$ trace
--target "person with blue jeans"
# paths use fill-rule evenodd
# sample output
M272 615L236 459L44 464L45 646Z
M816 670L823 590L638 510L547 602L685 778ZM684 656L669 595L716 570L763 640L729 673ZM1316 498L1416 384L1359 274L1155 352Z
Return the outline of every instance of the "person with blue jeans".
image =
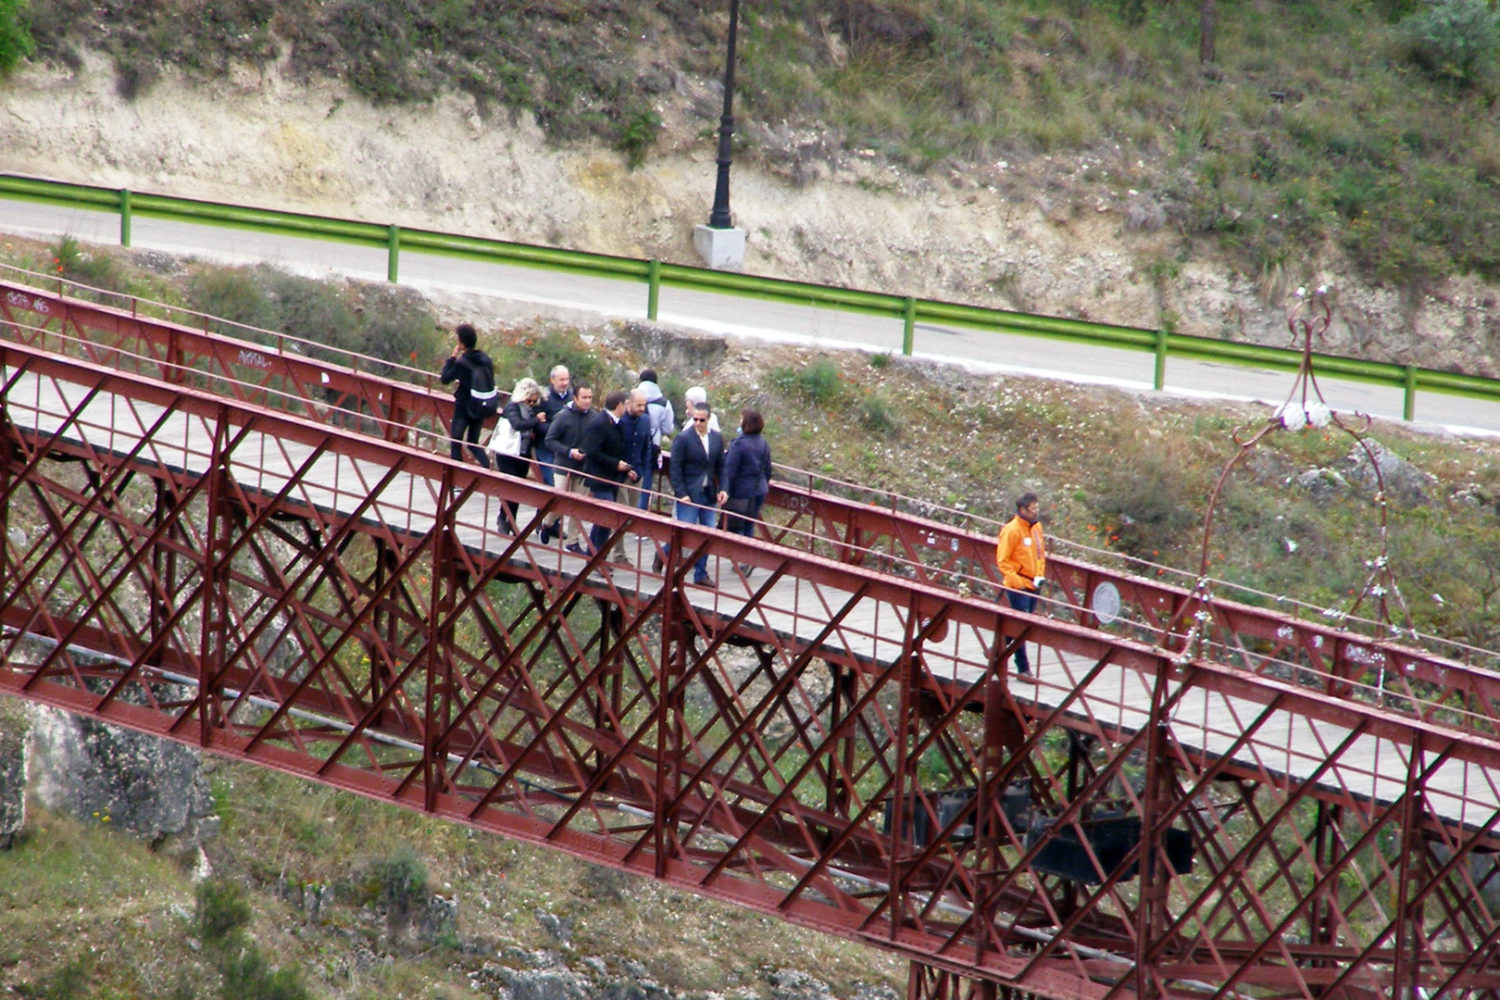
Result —
M722 433L709 430L710 409L707 404L695 404L692 411L691 428L677 435L672 443L669 472L673 493L676 498L675 517L678 521L698 524L711 528L717 525L718 507L728 498L721 486L724 471L725 451ZM694 584L711 585L706 554L699 558L695 566Z
M545 414L546 423L550 426L556 419L559 413L569 407L574 397L569 368L559 363L552 368L549 378L550 385L541 398L540 408ZM549 487L555 486L557 457L543 434L534 440L534 454L544 482Z
M1014 610L1027 614L1034 613L1039 592L1045 581L1045 550L1037 494L1027 492L1017 499L1017 514L1001 528L997 542L996 559L1007 601ZM1029 681L1033 679L1024 642L1018 643L1014 656L1014 663L1019 676Z

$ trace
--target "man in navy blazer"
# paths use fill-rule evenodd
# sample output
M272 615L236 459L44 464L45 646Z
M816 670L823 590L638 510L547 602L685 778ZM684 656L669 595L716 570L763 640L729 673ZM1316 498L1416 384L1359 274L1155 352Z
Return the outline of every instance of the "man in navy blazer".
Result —
M717 525L718 508L728 496L721 486L726 452L721 432L709 430L710 407L704 403L697 403L692 410L691 427L678 434L672 441L670 468L670 481L676 499L675 516L677 520L713 528ZM698 559L695 568L694 583L704 585L710 584L706 554Z
M625 439L619 423L624 414L628 396L624 391L612 391L605 399L601 411L590 419L583 432L582 449L585 453L582 470L589 478L589 493L596 499L617 500L619 484L627 481L634 482L638 479L638 473L627 460ZM594 552L606 543L610 534L607 526L596 524L591 528L589 541Z

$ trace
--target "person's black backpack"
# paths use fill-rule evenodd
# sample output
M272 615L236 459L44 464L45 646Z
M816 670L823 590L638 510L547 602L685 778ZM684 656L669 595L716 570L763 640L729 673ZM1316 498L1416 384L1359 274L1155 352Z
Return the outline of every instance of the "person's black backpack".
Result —
M493 362L484 352L475 352L479 355L475 363L470 363L466 355L460 362L471 371L468 410L468 415L471 420L479 421L495 415L500 409L500 397L495 384Z

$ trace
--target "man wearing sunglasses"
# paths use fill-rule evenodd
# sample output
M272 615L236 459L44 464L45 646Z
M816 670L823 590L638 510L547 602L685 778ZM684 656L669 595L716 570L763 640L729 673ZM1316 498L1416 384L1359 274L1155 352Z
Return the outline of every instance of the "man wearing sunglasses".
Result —
M670 477L673 493L676 498L675 515L677 520L712 528L717 525L718 508L728 496L722 488L725 453L722 433L709 429L711 411L707 403L698 403L692 408L691 427L673 438L671 450ZM711 585L706 553L695 564L694 584Z

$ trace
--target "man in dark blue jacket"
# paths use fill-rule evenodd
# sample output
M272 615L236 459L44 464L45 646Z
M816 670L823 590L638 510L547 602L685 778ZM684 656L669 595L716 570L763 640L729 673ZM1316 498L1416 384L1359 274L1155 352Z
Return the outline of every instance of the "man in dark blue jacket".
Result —
M627 498L623 502L645 509L648 505L646 492L649 488L646 478L646 470L652 462L652 429L644 392L638 388L629 393L624 414L619 424L624 434L627 462L642 477L635 485L635 493L640 494L638 503Z
M639 476L627 459L625 440L620 421L624 414L628 396L625 391L616 390L607 395L600 413L591 418L585 428L582 449L585 453L583 471L589 478L590 493L595 499L617 500L619 485L626 481L635 482ZM595 524L590 531L591 551L597 551L608 541L609 531L607 526Z
M692 410L691 428L677 435L672 441L670 467L670 481L676 501L674 513L677 520L713 528L717 523L717 508L728 497L722 486L725 452L721 433L709 430L710 410L708 404L698 403ZM695 564L694 583L705 585L711 584L705 553Z

